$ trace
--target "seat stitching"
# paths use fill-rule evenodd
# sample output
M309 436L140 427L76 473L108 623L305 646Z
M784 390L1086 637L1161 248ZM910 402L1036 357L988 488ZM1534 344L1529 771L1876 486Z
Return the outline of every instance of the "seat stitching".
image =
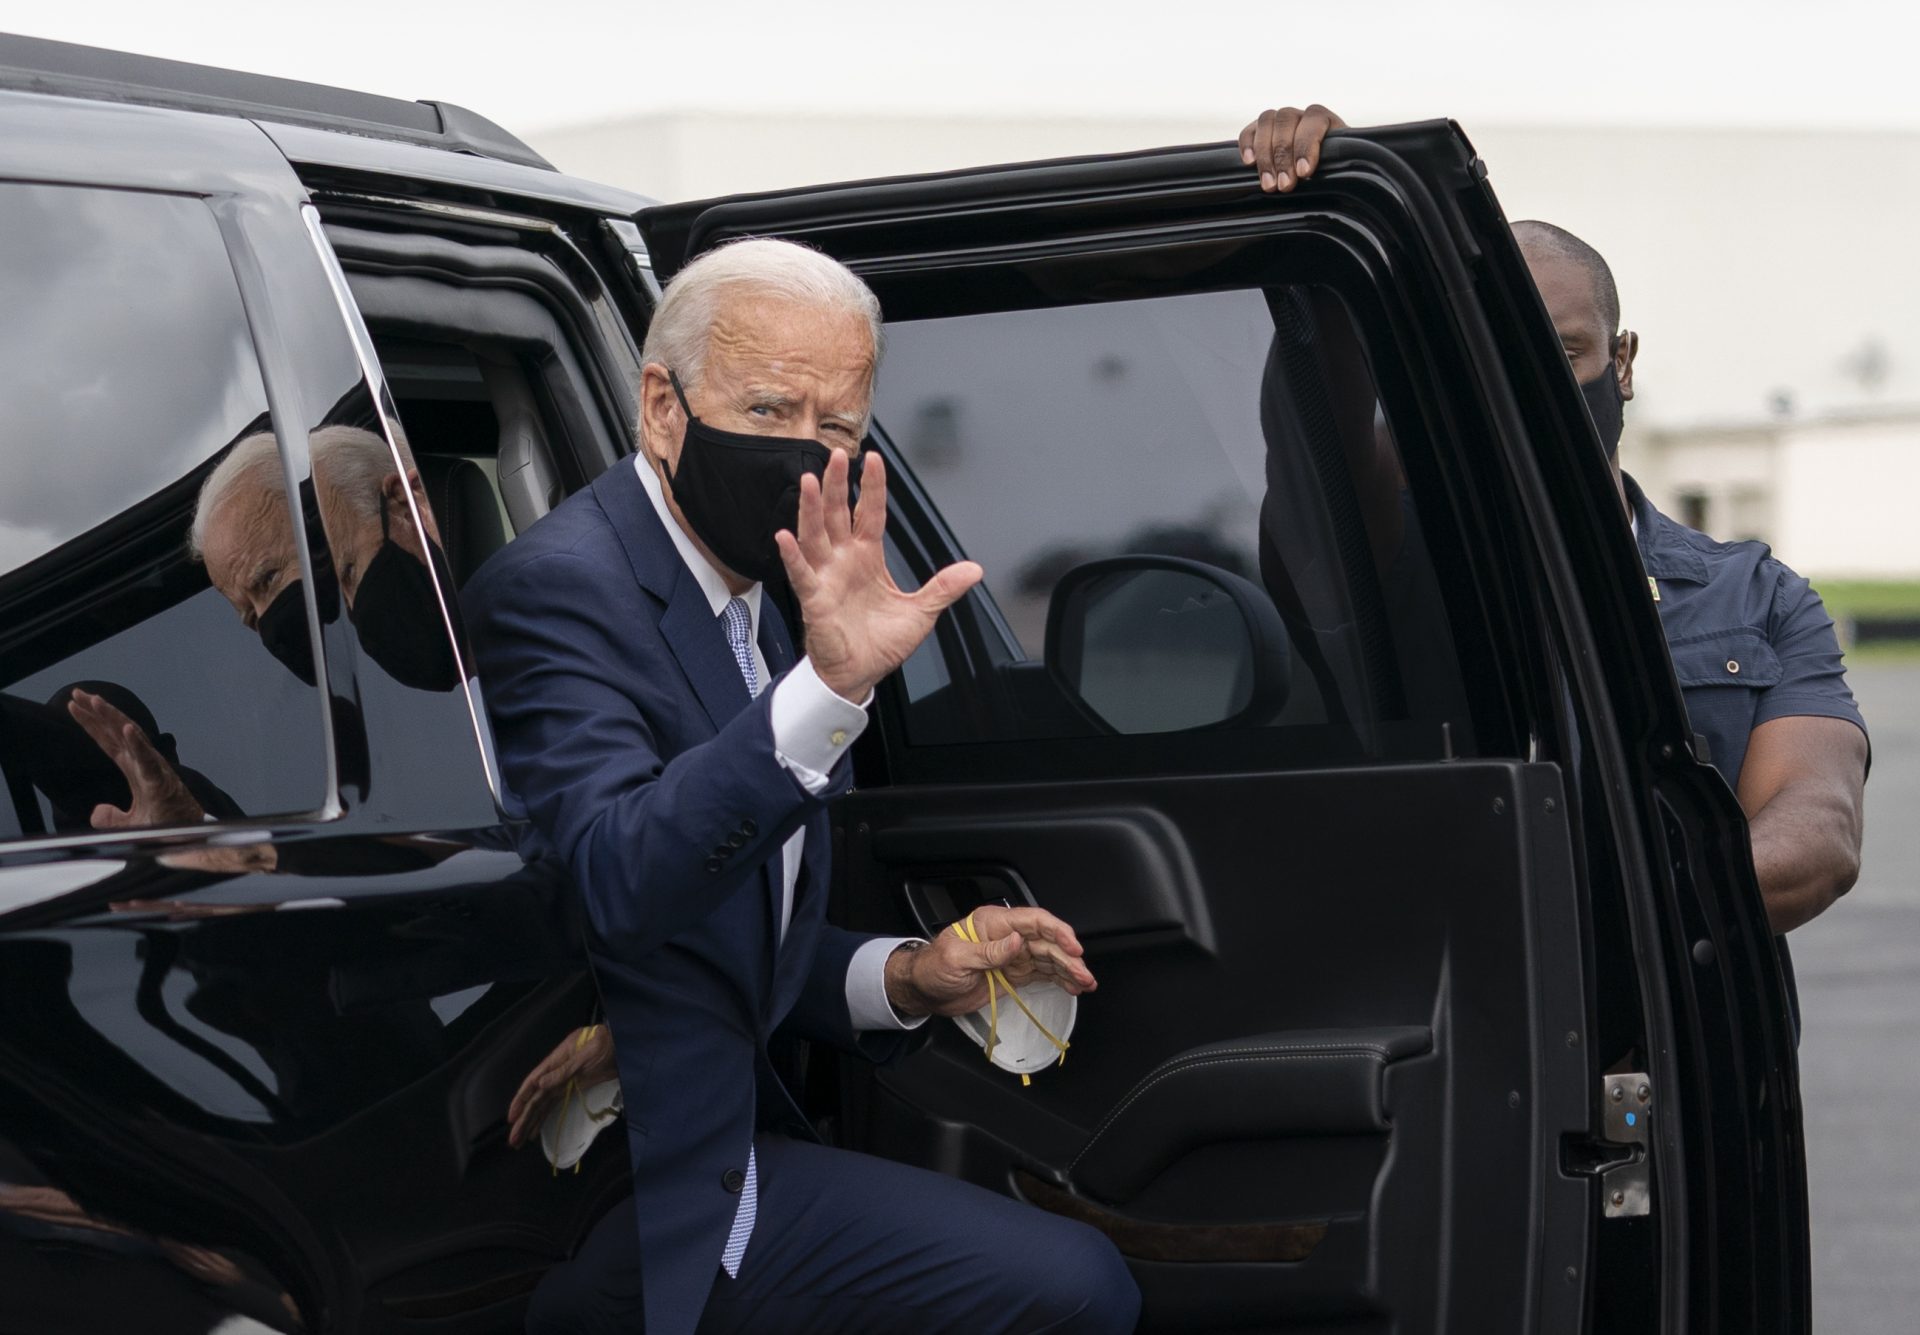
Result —
M1294 1060L1328 1060L1338 1056L1370 1055L1384 1062L1388 1054L1378 1046L1353 1045L1344 1047L1328 1047L1315 1051L1289 1051L1272 1048L1251 1048L1213 1054L1196 1061L1177 1060L1146 1078L1107 1116L1068 1166L1069 1174L1117 1120L1136 1102L1158 1084L1175 1075L1209 1066L1249 1061Z

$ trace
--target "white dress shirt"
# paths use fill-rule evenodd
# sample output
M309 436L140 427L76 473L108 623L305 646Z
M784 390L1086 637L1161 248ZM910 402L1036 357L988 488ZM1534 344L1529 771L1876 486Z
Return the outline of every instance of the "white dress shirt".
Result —
M812 794L826 788L830 771L867 725L865 707L847 701L821 682L809 659L803 658L775 687L770 712L776 759ZM878 938L858 948L850 962L844 989L855 1030L896 1030L917 1028L926 1017L902 1018L887 1000L884 980L885 962L895 949L912 938ZM721 574L702 554L669 510L659 478L643 452L636 452L633 464L661 521L682 560L699 585L718 620L733 596ZM795 887L801 866L805 829L795 830L782 849L780 933L782 938L791 919ZM768 668L757 641L763 589L756 583L740 595L750 613L753 662L762 690L769 679Z

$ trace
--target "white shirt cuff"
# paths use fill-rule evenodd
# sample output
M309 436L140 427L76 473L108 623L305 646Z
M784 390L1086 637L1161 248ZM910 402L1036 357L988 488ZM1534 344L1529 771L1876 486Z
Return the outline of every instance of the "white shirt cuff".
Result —
M777 758L811 794L826 788L830 771L867 725L866 702L855 704L846 700L822 682L809 659L804 659L776 685L771 705L771 726Z
M905 1017L896 1012L887 998L885 983L885 962L899 946L917 938L896 938L882 937L869 941L858 948L849 963L845 985L846 996L853 1029L857 1032L865 1030L895 1031L916 1029L927 1020L925 1016Z

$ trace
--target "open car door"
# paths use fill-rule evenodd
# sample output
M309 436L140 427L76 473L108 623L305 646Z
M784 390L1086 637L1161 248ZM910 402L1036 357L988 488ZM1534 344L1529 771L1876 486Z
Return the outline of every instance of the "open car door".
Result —
M986 902L1036 902L1074 923L1100 982L1058 1047L1014 1074L944 1019L917 1055L877 1073L814 1056L809 1093L838 1142L959 1175L1102 1227L1126 1254L1144 1292L1147 1330L1789 1331L1807 1319L1807 1257L1797 1088L1778 975L1736 805L1716 774L1695 762L1667 654L1590 422L1480 164L1457 127L1442 122L1334 136L1311 184L1274 198L1224 145L1058 162L656 208L635 219L662 281L698 252L744 235L790 236L842 258L875 288L888 321L872 442L890 464L889 552L903 585L965 555L987 576L880 694L840 819L836 920L864 930L936 933Z

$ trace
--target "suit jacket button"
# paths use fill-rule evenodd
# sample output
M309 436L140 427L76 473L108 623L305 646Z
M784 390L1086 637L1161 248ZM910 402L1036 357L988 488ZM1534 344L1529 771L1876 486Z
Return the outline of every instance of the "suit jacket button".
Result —
M722 1176L721 1183L726 1192L733 1194L738 1194L743 1190L745 1183L745 1174L738 1168L729 1168Z
M717 859L724 860L730 857L734 853L734 848L727 844L718 844L712 851L712 856Z
M750 818L744 818L739 827L739 832L750 839L757 834L757 824Z
M723 860L718 857L710 857L705 864L705 870L710 874L716 874L721 870L724 865Z
M749 836L742 831L737 830L729 835L727 841L730 850L745 847L749 841Z

